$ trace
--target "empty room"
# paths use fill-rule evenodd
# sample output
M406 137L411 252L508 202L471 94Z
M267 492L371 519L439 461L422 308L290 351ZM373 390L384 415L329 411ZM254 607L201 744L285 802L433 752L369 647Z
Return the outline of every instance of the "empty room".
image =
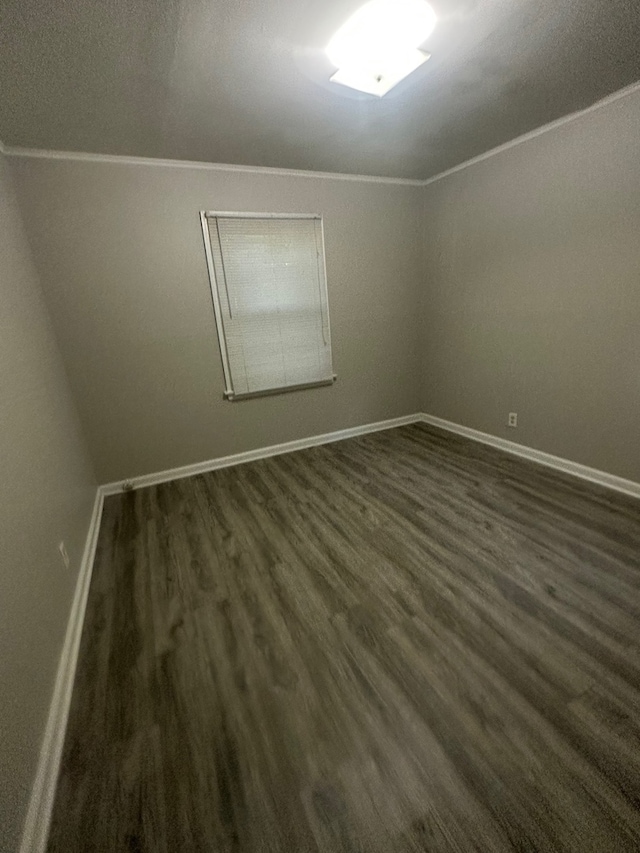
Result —
M108 0L0 0L0 853L631 853L640 851L640 5L634 0Z

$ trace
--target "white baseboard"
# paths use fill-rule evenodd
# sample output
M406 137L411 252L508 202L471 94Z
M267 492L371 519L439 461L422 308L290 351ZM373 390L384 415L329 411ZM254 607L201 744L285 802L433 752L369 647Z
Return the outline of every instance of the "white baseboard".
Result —
M20 853L45 853L71 700L82 631L102 512L104 497L122 491L123 482L100 486L97 492L56 679L54 691L40 754L36 777L25 822ZM418 422L423 422L512 454L640 499L640 484L614 475L427 414L421 413L359 426L164 471L139 477L129 481L134 488L141 488L222 468Z
M48 835L68 718L83 625L103 506L103 494L99 487L96 495L62 651L58 667L53 695L39 757L35 780L25 821L20 849L20 853L46 853Z
M103 507L104 497L122 491L123 483L113 483L98 487L62 650L57 672L53 695L39 757L35 780L24 825L19 853L45 853L65 737L84 620ZM422 415L415 414L380 422L369 424L290 442L139 477L131 481L134 488L140 488L217 469L365 434L419 422Z
M640 498L640 483L629 480L559 457L498 437L427 414L422 413L421 420L426 423L491 446L506 452L572 475L584 480L618 491L636 498Z
M359 426L244 452L133 478L127 481L134 490L219 469L375 432L394 428L418 422L424 422L529 460L640 499L640 484L590 467L434 416L424 413L418 413L401 417ZM123 492L124 481L120 481L99 486L102 497Z
M134 490L219 469L329 443L422 421L423 417L420 413L363 425L244 452L146 475L139 476L126 481ZM104 496L112 495L123 491L124 481L118 481L101 486L100 490Z

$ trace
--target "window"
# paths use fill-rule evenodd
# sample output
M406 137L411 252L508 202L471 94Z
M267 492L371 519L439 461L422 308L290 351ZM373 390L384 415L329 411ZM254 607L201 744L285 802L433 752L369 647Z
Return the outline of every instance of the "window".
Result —
M225 382L225 398L232 400L293 389L329 384L334 381L332 363L322 224L320 216L245 214L202 212L201 219Z

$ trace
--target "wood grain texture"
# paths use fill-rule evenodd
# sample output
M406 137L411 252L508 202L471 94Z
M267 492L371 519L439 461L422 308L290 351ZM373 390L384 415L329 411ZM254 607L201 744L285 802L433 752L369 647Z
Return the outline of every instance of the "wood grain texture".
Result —
M567 851L601 853L640 851L640 503L425 425L413 425L107 498L49 844L50 853L101 851L261 853L317 851L352 853Z

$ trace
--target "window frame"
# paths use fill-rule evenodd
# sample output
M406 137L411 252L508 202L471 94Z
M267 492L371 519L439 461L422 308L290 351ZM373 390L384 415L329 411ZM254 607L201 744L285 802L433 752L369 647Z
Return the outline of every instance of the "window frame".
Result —
M208 220L212 218L305 220L320 221L320 244L322 259L321 267L326 297L326 320L330 363L333 367L333 357L326 263L324 227L322 214L282 213L270 213L200 210L200 217L209 282L222 365L225 388L223 398L229 401L241 401L258 397L274 395L312 388L332 386L338 377L334 371L331 378L305 383L271 388L238 394L233 390L232 375L226 341L223 314L218 288L209 231Z

